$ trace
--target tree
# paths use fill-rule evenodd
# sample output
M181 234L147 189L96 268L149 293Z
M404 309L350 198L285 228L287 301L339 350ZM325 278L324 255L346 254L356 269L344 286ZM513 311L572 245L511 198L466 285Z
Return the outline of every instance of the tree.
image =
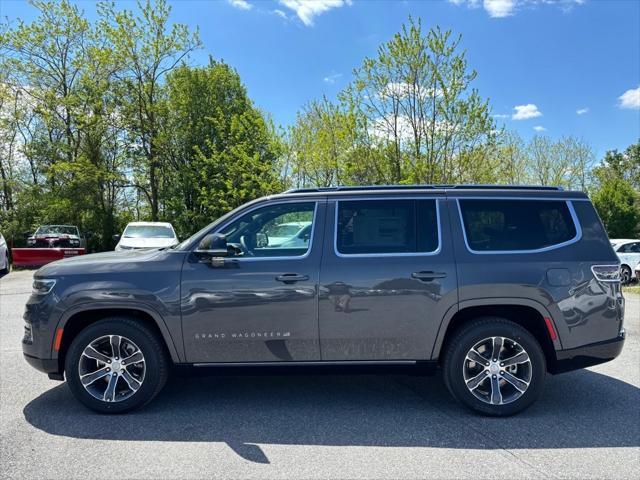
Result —
M591 197L610 237L618 238L633 237L640 234L640 142L629 146L623 154L615 150L606 152L602 163L593 169L592 174L594 185Z
M421 22L410 18L408 24L388 42L380 46L376 57L365 59L361 67L354 70L354 80L341 96L343 102L360 115L358 137L367 145L373 145L386 154L388 176L384 180L390 183L410 182L433 183L450 181L454 175L456 159L472 153L479 160L486 158L480 150L491 144L496 132L488 104L471 85L477 74L468 68L465 52L459 52L461 37L453 37L451 31L442 31L438 26L423 34Z
M167 78L168 97L167 102L168 117L165 133L166 157L163 161L163 176L171 181L165 182L162 197L166 211L180 233L186 234L202 227L224 213L254 198L281 190L279 171L280 142L272 125L250 100L237 72L224 63L210 59L209 66L197 68L182 66L173 71Z
M603 179L597 189L591 196L593 202L604 224L610 238L632 238L639 234L640 212L638 205L640 199L637 191L625 180L615 176L610 176Z
M339 184L349 184L352 180L351 175L355 172L351 171L349 159L356 141L354 116L324 97L319 101L313 101L306 105L297 117L295 125L289 129L289 139L293 157L292 168L288 173L293 184L298 187L311 185L324 187Z
M135 162L136 171L142 178L136 185L148 199L152 221L157 221L159 217L161 178L159 174L162 169L160 132L163 119L166 115L165 94L162 81L173 70L195 49L201 46L197 30L191 34L186 24L169 24L170 7L165 0L138 2L139 15L127 10L115 11L113 3L103 3L99 6L101 17L100 28L104 31L112 46L120 65L116 75L120 81L122 104L121 113L126 124L135 150L134 155L141 163Z

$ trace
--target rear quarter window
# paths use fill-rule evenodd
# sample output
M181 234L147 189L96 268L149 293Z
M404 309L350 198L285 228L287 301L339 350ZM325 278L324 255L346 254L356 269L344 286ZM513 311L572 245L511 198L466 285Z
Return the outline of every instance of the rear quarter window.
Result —
M566 201L538 200L526 200L460 199L459 204L468 245L471 250L487 252L496 251L518 251L535 250L565 243L575 238L577 234L576 226Z

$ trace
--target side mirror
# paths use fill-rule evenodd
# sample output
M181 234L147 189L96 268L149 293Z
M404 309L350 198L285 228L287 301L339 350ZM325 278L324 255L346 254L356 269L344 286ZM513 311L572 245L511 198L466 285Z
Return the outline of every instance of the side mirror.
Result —
M197 250L201 252L206 253L212 257L225 257L229 254L228 250L228 246L226 236L216 233L214 234L210 234L204 237L199 246Z
M115 242L119 242L121 237L121 235L117 234L116 234L112 236L113 241Z
M31 232L23 232L22 235L25 239L29 238L31 236Z

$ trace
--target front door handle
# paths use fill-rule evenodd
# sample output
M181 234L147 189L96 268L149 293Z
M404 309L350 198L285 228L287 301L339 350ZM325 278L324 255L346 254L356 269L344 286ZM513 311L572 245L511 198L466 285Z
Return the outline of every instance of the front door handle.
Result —
M418 272L413 272L411 275L412 278L421 281L427 282L435 279L444 278L448 275L444 272L424 271L420 271Z
M293 273L285 273L287 274L282 274L275 277L276 280L282 282L286 284L292 284L296 282L309 280L309 275L301 275Z

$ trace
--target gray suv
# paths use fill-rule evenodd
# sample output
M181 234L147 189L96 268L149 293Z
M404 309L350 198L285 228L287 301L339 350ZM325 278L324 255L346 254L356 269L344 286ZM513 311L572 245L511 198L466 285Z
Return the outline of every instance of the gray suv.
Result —
M462 404L482 414L501 416L522 411L541 394L546 373L553 374L609 361L619 355L624 342L624 301L620 290L619 263L595 209L585 194L545 187L440 186L401 186L300 189L255 200L225 215L177 246L147 251L125 251L87 255L51 263L34 273L33 293L26 306L23 348L27 362L57 380L65 379L79 402L101 413L120 413L145 405L160 392L173 365L187 365L195 369L241 367L370 367L429 373L440 367L448 390ZM290 222L306 226L284 239L281 226Z

